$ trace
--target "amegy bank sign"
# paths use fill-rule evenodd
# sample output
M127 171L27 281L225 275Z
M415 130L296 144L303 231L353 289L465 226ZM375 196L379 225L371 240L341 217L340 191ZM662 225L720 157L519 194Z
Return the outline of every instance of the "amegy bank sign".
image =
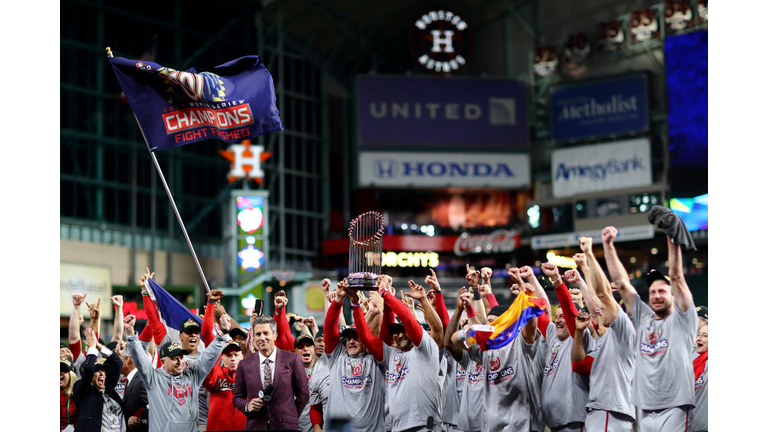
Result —
M530 186L530 163L528 154L429 153L372 152L360 152L359 157L359 185L366 187L446 187L450 186L470 187L524 188Z
M575 147L553 151L551 168L553 195L558 198L568 197L579 194L651 185L652 181L650 140L643 138L607 144Z

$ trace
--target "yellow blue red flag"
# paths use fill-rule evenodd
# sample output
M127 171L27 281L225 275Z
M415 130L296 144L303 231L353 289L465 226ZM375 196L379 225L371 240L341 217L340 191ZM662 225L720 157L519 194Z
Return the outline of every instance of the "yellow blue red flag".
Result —
M505 346L511 342L518 334L522 328L531 318L540 316L545 310L547 303L547 299L539 299L534 295L529 295L521 291L509 309L490 324L496 328L485 346L488 349L497 349Z

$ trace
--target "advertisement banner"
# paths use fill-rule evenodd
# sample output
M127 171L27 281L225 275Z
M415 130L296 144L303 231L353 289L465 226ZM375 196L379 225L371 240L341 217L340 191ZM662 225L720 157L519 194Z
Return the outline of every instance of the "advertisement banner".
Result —
M557 87L551 92L551 118L553 138L557 141L575 140L583 138L594 137L633 131L645 131L649 129L648 102L648 87L646 75L636 75L636 76L620 78L586 84Z
M599 244L601 241L601 230L596 230L592 231L587 231L531 237L531 249L545 249L579 245L578 237L591 237L593 240L593 244ZM653 225L640 225L642 226L621 227L617 227L618 234L615 239L616 242L649 239L653 238L655 233L655 229Z
M463 148L467 145L472 145L474 149L499 150L507 151L526 147L529 140L527 117L526 87L524 82L513 80L479 79L450 79L391 76L361 76L358 81L358 128L360 148L372 150L439 150Z
M580 194L650 185L652 182L650 140L643 138L614 143L575 147L566 149L554 150L552 154L552 185L553 195L558 198L562 198Z
M86 294L85 303L94 304L101 298L100 306L102 323L113 317L113 302L108 298L112 296L111 272L109 267L76 264L60 263L60 316L69 317L73 311L72 298L72 293ZM84 318L88 318L88 310L84 302L79 309Z
M360 152L359 157L359 185L365 187L411 187L424 188L456 186L461 187L527 188L530 184L530 163L528 154L447 153Z

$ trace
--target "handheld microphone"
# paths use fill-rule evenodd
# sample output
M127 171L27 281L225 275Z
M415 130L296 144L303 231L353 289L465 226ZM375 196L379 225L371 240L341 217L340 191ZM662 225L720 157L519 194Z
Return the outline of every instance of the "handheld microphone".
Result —
M434 419L431 415L428 419L426 428L428 432L433 432L434 428Z
M259 398L260 398L266 403L267 403L271 400L272 396L272 392L274 391L274 387L271 383L267 387L262 390L259 391Z

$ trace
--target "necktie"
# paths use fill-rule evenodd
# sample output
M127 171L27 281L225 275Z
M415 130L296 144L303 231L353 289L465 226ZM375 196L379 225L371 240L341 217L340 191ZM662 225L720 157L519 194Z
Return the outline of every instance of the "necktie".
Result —
M271 384L272 384L272 372L270 364L272 362L268 359L267 358L264 362L264 376L263 383L265 388Z

